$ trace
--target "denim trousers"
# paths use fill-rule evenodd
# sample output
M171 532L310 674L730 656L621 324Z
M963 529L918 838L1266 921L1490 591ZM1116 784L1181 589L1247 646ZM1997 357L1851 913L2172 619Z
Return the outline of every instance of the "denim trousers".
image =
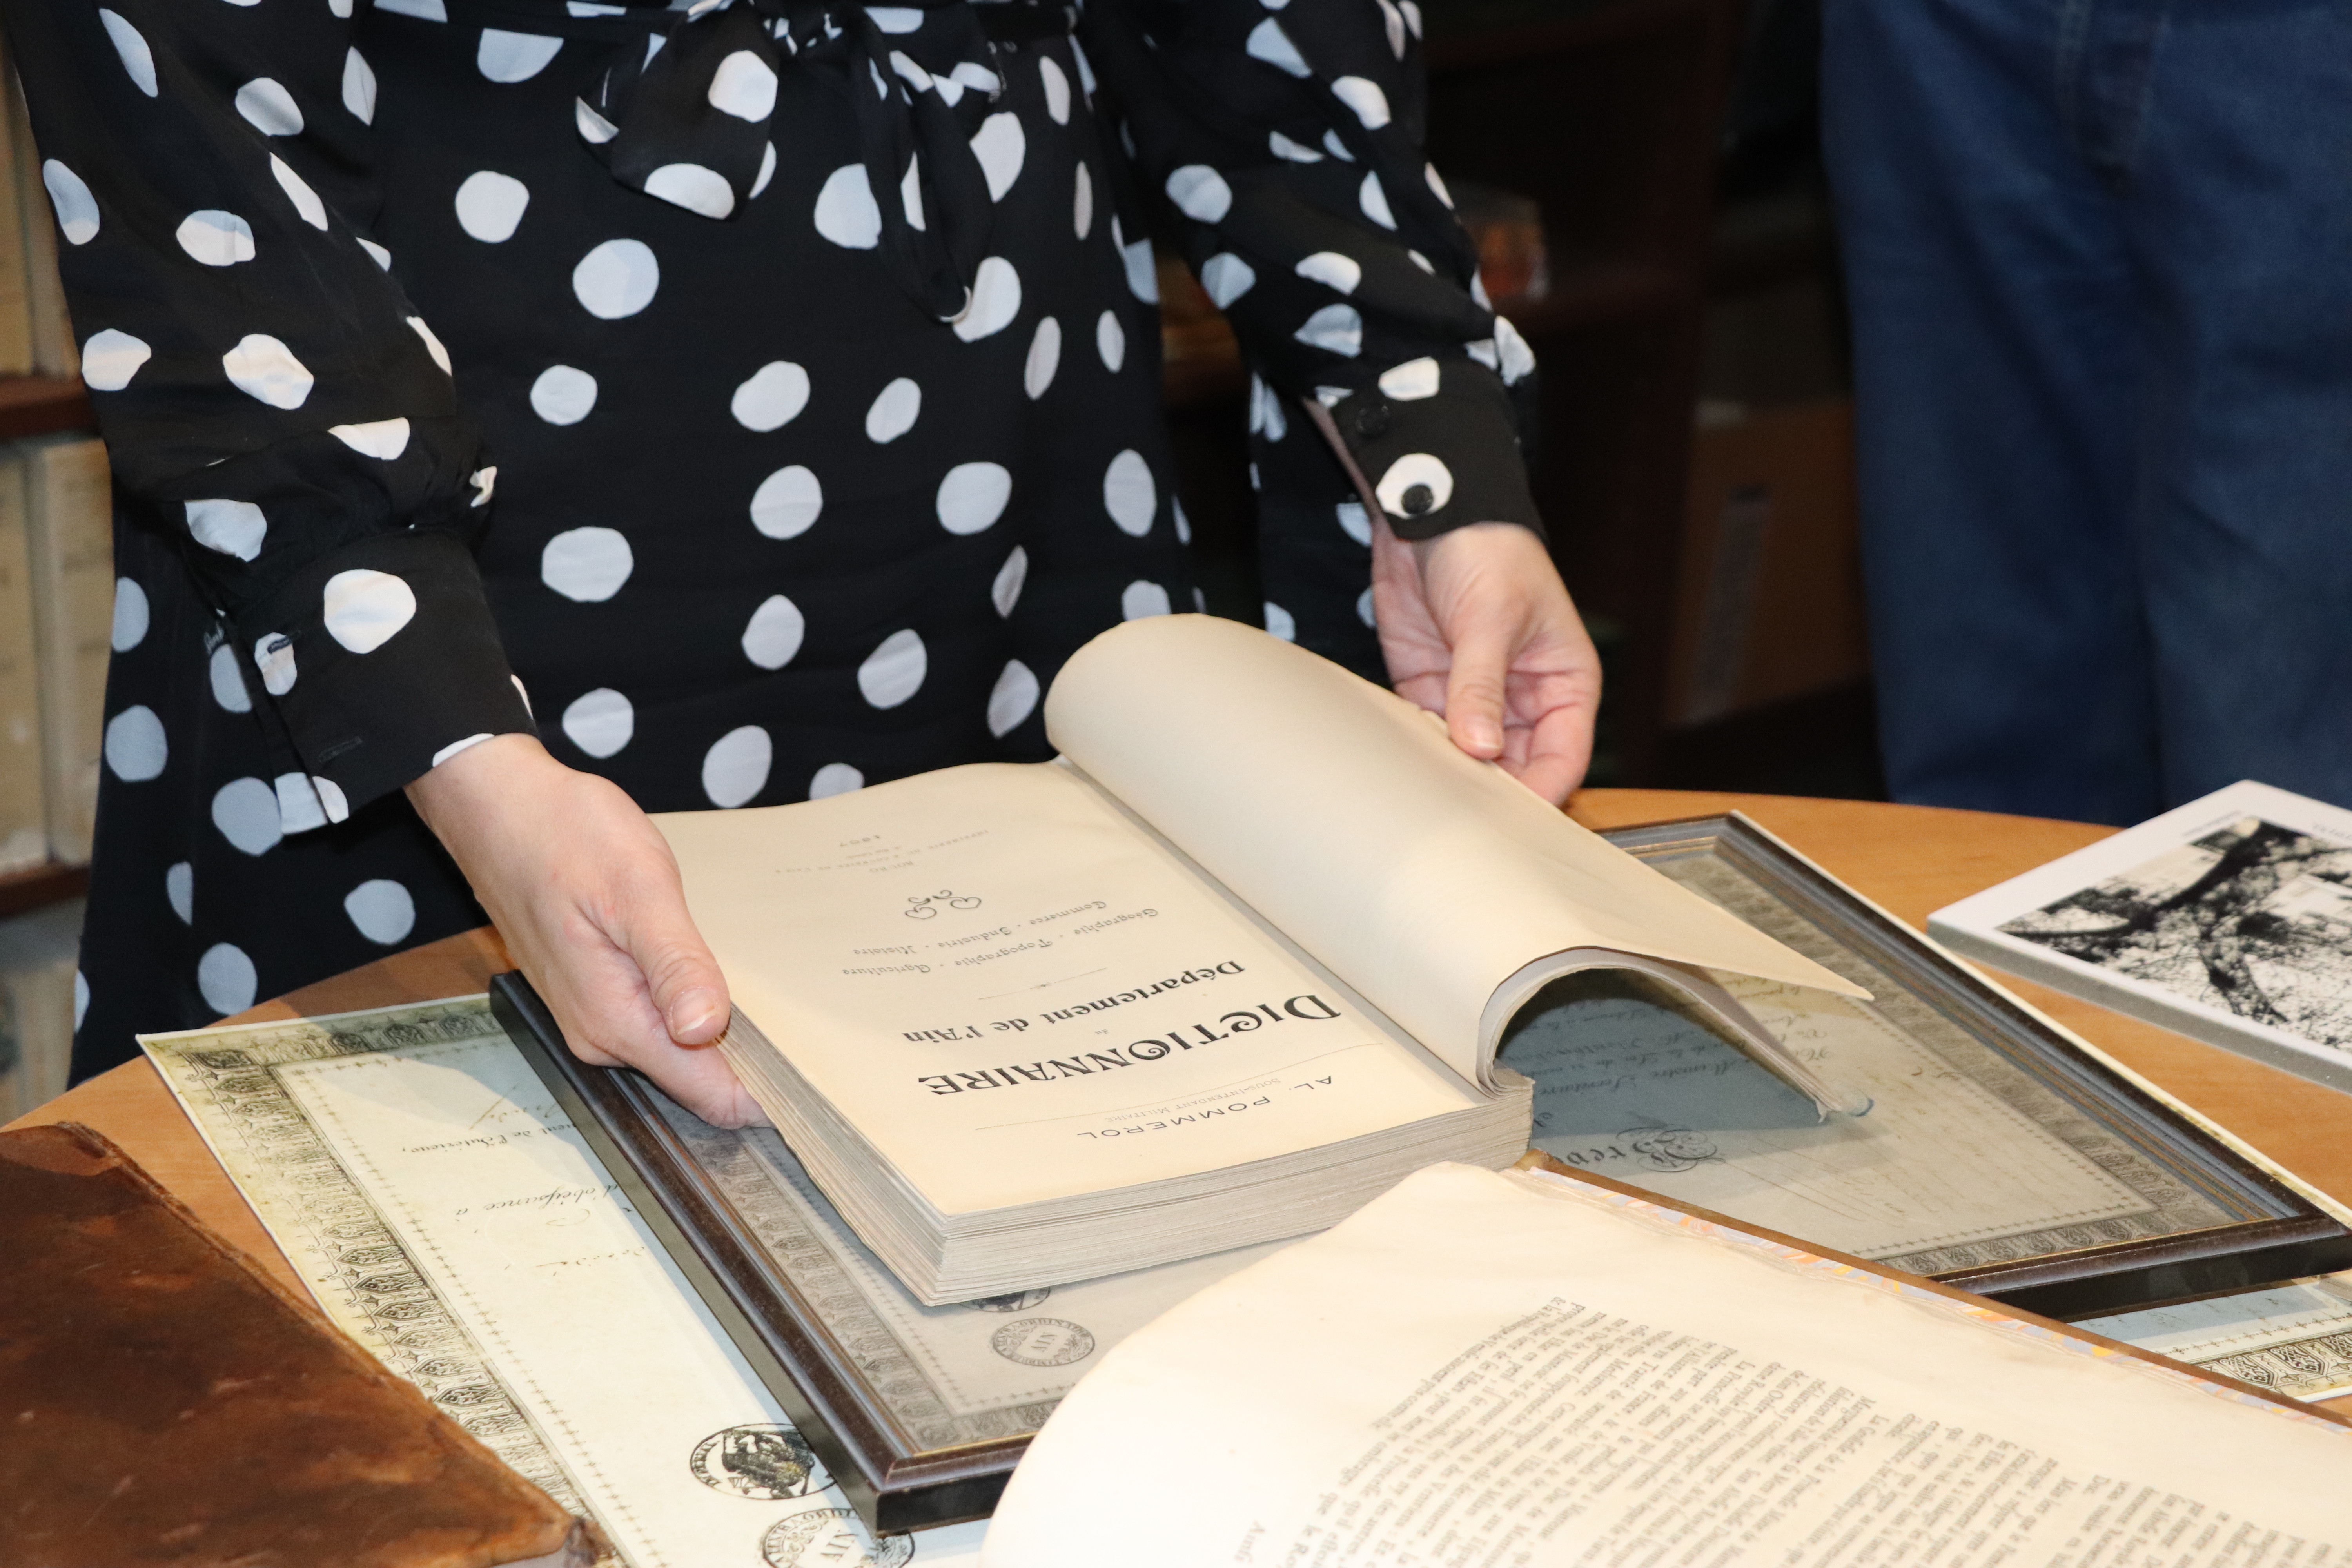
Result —
M1823 135L1852 308L1864 562L1887 780L1896 800L2126 824L2246 776L2352 807L2352 0L1824 0Z

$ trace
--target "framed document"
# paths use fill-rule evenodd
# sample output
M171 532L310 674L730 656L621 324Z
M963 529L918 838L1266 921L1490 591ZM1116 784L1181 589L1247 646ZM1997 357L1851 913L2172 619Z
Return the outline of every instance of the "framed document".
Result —
M1875 1097L1868 1115L1828 1120L1696 1013L1641 979L1601 972L1558 981L1520 1014L1500 1059L1536 1081L1534 1144L1563 1163L2052 1316L2084 1318L2352 1268L2352 1228L2333 1206L1948 955L1742 817L1731 816L1622 829L1607 837L1662 872L1872 992L1872 1003L1727 978L1749 1012L1831 1075ZM1186 1296L1284 1244L1275 1243L1113 1278L943 1308L920 1306L858 1241L773 1132L715 1130L676 1107L636 1073L583 1067L520 975L493 981L495 1015L860 1513L885 1533L986 1515L1035 1427L1104 1349Z

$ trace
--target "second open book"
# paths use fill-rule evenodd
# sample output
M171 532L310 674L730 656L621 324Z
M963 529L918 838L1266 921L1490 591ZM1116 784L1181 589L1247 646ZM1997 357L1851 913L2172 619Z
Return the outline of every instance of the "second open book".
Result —
M1508 1165L1528 1142L1530 1086L1495 1059L1504 1027L1553 980L1588 967L1636 968L1693 997L1759 1058L1831 1111L1858 1110L1756 1026L1715 978L1717 972L1859 994L1852 985L1578 827L1503 772L1459 753L1435 718L1311 654L1232 621L1180 616L1130 623L1096 639L1066 664L1045 703L1058 763L958 767L794 806L656 816L678 859L691 911L723 969L738 1011L720 1048L828 1197L917 1297L935 1305L1104 1275L1325 1227L1433 1161Z

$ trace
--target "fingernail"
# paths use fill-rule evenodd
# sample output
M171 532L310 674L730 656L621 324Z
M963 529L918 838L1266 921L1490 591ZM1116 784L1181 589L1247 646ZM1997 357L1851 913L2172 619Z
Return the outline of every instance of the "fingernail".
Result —
M667 1015L667 1025L673 1038L684 1043L689 1036L713 1031L721 1021L722 1016L718 995L708 989L698 988L686 993L674 1002Z
M1475 718L1469 721L1465 727L1468 741L1472 748L1482 752L1499 752L1503 742L1498 727L1490 719Z

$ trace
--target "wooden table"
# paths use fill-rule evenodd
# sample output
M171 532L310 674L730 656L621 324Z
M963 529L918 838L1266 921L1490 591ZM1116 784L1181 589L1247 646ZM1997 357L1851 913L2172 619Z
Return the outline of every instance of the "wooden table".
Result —
M1738 809L1904 921L1922 929L1929 911L2105 837L2113 829L2070 823L1914 806L1728 794L1590 789L1574 798L1570 814L1598 829ZM1999 975L2000 982L2340 1201L2352 1205L2352 1097L2021 980ZM300 1288L292 1269L201 1141L152 1067L142 1059L93 1079L11 1125L71 1120L89 1124L120 1143L205 1219ZM232 1022L291 1018L482 991L490 975L513 966L495 932L486 928L396 955L255 1007ZM2352 1396L2327 1404L2352 1415Z

